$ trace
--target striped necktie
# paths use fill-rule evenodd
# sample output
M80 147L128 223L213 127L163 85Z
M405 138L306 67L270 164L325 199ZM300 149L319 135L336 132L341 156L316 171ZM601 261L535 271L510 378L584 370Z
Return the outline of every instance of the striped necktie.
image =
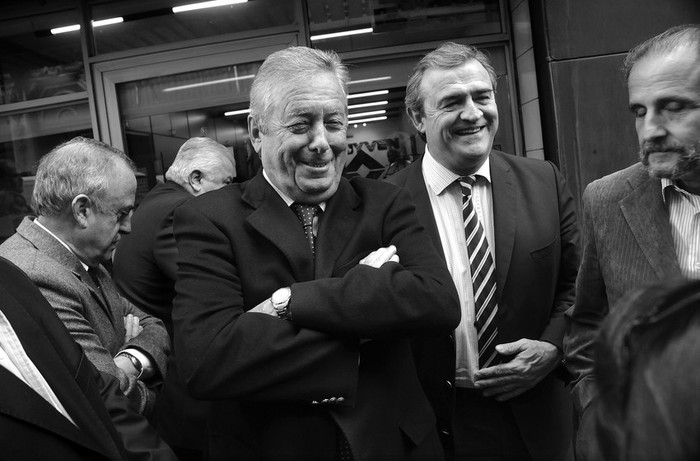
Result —
M498 355L495 349L498 330L495 321L498 309L496 297L496 281L495 266L483 226L480 221L472 202L472 187L476 179L475 175L461 176L459 181L462 189L463 199L463 218L469 258L476 314L476 326L478 338L479 367L483 368L496 364Z

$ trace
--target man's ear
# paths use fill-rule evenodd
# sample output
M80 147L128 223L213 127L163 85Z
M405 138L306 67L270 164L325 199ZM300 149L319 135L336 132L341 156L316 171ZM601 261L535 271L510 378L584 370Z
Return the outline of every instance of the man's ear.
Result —
M95 204L86 194L80 194L74 198L71 203L71 208L73 216L76 221L82 228L86 228L88 224L88 219L90 215L96 213Z
M193 191L197 194L203 189L201 183L203 176L202 170L194 169L188 176L188 182Z
M406 112L409 118L416 129L421 133L425 133L425 128L423 120L424 118L419 112L407 107Z
M259 121L253 116L249 115L247 119L248 125L248 130L252 146L259 156L261 152L262 138L262 132Z

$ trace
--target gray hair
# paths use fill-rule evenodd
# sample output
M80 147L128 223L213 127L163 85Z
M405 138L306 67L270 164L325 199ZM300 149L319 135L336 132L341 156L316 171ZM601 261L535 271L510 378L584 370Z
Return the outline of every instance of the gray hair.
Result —
M223 162L228 161L234 166L235 162L230 152L225 146L210 138L206 137L194 137L187 140L180 148L172 164L165 174L165 178L183 186L187 184L190 173L196 170L199 170L206 175L210 174L218 170L222 167Z
M335 52L319 50L300 46L295 46L278 51L268 56L261 66L252 84L250 95L250 116L257 120L262 132L266 131L269 120L272 105L275 100L275 89L283 88L292 83L306 80L321 72L329 72L334 74L345 94L347 94L349 75L347 68Z
M79 136L57 146L41 159L38 166L31 204L37 216L57 216L70 207L74 198L82 193L92 199L98 211L104 211L108 208L104 202L105 192L116 167L121 161L135 172L135 164L120 150L96 140Z
M660 34L647 40L630 50L624 60L622 70L626 81L628 81L633 67L638 61L647 56L655 54L666 54L678 49L686 47L690 50L694 49L696 54L700 55L700 25L696 24L686 24L672 27Z
M423 76L427 70L435 68L446 69L452 69L460 66L471 60L476 60L485 68L489 75L494 92L496 90L497 76L488 56L483 52L472 46L468 45L459 44L452 42L445 42L436 49L422 58L414 68L408 82L406 91L405 102L406 107L424 116L423 108L424 100L420 88Z

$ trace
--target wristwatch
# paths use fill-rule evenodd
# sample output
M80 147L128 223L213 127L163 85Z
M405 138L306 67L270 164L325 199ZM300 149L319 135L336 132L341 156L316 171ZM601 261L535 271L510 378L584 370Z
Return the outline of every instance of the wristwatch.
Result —
M273 293L270 299L273 307L277 313L278 317L284 320L291 320L291 313L289 309L290 302L291 298L291 290L288 286L277 290Z
M135 356L127 351L122 351L117 354L117 356L123 356L129 359L136 370L137 370L138 374L135 378L138 379L142 376L144 370L143 365L139 359Z

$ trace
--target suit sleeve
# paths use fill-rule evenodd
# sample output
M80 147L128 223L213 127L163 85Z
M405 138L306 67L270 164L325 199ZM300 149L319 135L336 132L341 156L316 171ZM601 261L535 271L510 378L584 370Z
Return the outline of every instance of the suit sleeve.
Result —
M173 229L174 215L174 210L164 220L154 239L153 255L156 263L160 269L170 280L174 281L176 277L177 267L177 259L178 253Z
M356 392L359 347L358 340L340 340L315 330L301 328L290 322L264 314L245 313L255 305L245 306L244 292L231 239L228 233L190 201L177 209L175 215L175 234L179 251L176 291L173 307L175 354L182 377L189 391L195 398L282 402L310 402L320 395L343 396L348 403L352 403ZM246 261L240 264L272 263Z
M595 189L589 185L583 195L584 219L584 246L582 260L576 286L576 304L569 314L567 320L568 326L565 347L567 366L573 377L573 391L574 405L580 416L595 396L595 385L593 377L594 354L593 347L601 324L607 315L608 311L608 302L605 285L599 263L598 250L595 235L595 219L594 208L597 204Z
M563 341L566 327L565 314L571 307L575 300L576 280L580 262L579 247L579 231L573 197L564 178L555 166L550 161L554 174L559 204L559 223L561 252L558 277L552 311L548 325L546 326L540 339L551 343L563 350Z
M95 371L94 375L96 384L112 422L123 443L123 447L129 460L158 461L176 461L176 457L169 447L158 435L155 430L148 422L145 417L133 411L128 400L120 390L119 383L113 376Z
M400 263L388 262L377 268L359 264L359 260L370 252L368 251L357 255L346 264L347 272L341 267L336 277L311 281L292 285L291 309L294 323L304 327L337 335L371 339L388 339L418 335L442 336L451 333L459 322L461 313L457 294L450 274L444 263L431 244L429 235L420 224L407 192L384 184L389 189L384 193L391 201L387 209L382 211L381 247L395 245L400 259Z
M125 306L125 315L131 314L139 318L139 324L144 330L136 337L127 342L121 349L125 349L129 347L135 347L149 355L158 371L161 379L165 377L167 366L167 358L170 351L170 339L162 321L156 317L147 314L127 300L122 297L122 300Z

